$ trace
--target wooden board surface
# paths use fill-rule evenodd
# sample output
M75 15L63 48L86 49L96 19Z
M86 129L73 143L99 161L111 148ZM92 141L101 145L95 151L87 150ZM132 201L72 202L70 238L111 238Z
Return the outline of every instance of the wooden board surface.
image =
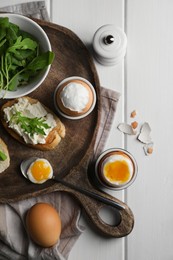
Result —
M49 23L37 20L47 34L51 42L52 48L55 53L56 57L48 76L42 85L29 96L36 98L56 113L53 102L53 97L54 91L59 82L65 78L71 76L80 76L85 78L91 82L95 88L97 96L97 102L94 111L88 116L80 120L70 120L61 118L66 128L66 137L61 142L57 148L51 151L39 151L28 147L19 143L8 135L5 129L1 126L0 131L0 135L8 146L11 159L10 167L6 171L0 175L0 202L4 203L16 200L23 199L57 190L70 192L84 207L90 219L104 234L119 237L129 234L132 230L134 221L133 214L127 205L112 197L94 188L88 180L87 170L89 161L93 153L93 148L100 119L100 97L99 80L89 52L77 36L69 30L63 27ZM99 209L105 205L101 203L51 180L41 185L32 184L21 175L20 168L21 161L31 156L42 157L48 159L52 165L55 175L62 177L67 181L71 183L95 192L103 196L111 199L123 205L125 209L120 212L121 220L118 226L113 227L106 224L99 218ZM1 105L6 101L2 100L0 101ZM64 169L66 170L64 176Z
M79 164L81 160L93 144L93 137L98 124L98 118L99 102L98 101L95 109L91 115L81 120L68 120L64 118L61 118L66 128L66 137L61 142L56 149L49 151L39 151L28 147L19 143L9 136L1 125L0 135L8 146L11 159L11 163L9 168L5 172L0 175L0 201L3 202L16 198L21 199L39 194L48 190L54 183L50 181L42 185L34 185L25 180L21 174L19 167L22 160L28 157L33 156L43 157L49 160L53 167L54 171L61 175L62 169L66 168L67 172ZM36 98L56 113L53 102L53 95L56 87L60 81L67 77L77 75L88 79L96 88L98 100L99 98L99 82L97 74L86 49L78 38L71 31L55 25L55 26L42 22L42 27L46 32L51 42L52 48L55 53L55 59L48 76L42 85L29 96ZM1 100L1 104L7 101Z

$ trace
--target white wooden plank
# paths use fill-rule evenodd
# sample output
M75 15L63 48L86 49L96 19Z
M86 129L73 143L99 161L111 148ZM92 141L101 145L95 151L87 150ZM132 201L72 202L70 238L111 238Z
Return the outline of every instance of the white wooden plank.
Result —
M66 27L70 29L77 34L90 50L92 51L92 39L95 32L99 27L105 24L115 24L116 26L123 27L124 23L124 1L120 0L108 0L110 1L102 0L103 1L97 0L92 1L78 0L71 1L65 0L52 0L52 20L56 23ZM100 80L101 85L108 88L113 89L122 93L123 79L123 64L111 67L106 67L99 64L95 62L98 72ZM116 128L117 123L122 121L122 112L124 108L123 101L123 94L120 100L116 117L114 123L113 128L115 132L110 132L110 137L108 141L108 146L112 146L114 142L117 147L122 147L123 138Z
M128 240L128 260L140 259L141 260L169 260L173 259L173 251L172 247L173 235L172 229L173 211L173 189L172 154L171 150L173 145L172 131L173 127L172 113L173 109L173 75L172 71L173 65L173 35L172 31L173 17L173 1L165 0L166 1L151 0L140 1L136 0L127 0L127 30L128 44L127 67L127 78L126 82L127 92L127 115L129 115L131 110L137 109L140 123L147 121L150 123L152 130L152 136L155 143L153 155L147 158L142 151L142 145L133 138L128 137L127 142L127 147L135 156L138 162L139 167L139 171L137 179L133 187L128 189L128 203L131 205L134 212L136 221L134 230Z
M77 0L70 1L66 0L52 0L52 21L68 28L77 34L90 50L91 50L92 39L95 32L102 25L111 23L123 28L124 24L124 1L120 0L95 0L93 1ZM82 223L86 226L86 229L73 248L69 259L81 260L96 259L104 260L107 259L112 259L124 260L124 239L106 239L95 233L84 219L82 219ZM102 86L116 90L123 93L124 83L123 63L113 67L105 67L95 62L100 80ZM117 114L113 124L111 132L105 148L109 148L113 146L122 147L124 142L121 133L116 128L117 124L123 120L124 114L124 99L122 95L118 108ZM111 193L123 200L124 192Z

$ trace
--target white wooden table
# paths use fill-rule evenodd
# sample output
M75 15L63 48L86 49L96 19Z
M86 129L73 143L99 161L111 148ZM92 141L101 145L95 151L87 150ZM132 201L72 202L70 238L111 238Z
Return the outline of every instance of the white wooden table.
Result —
M94 0L90 1L84 0L49 0L47 4L52 21L73 30L83 41L87 46L91 46L93 34L100 26L111 23L124 29L128 39L128 48L125 62L113 67L105 67L95 63L99 74L101 85L118 91L122 94L118 109L106 147L124 147L134 155L138 163L139 171L135 183L125 191L114 192L110 193L125 201L133 211L135 218L135 225L133 231L128 237L119 239L107 239L95 233L82 217L81 223L87 227L86 229L74 246L70 254L69 260L144 260L173 260L173 254L173 176L173 164L172 156L173 138L173 121L172 116L173 106L173 0ZM143 151L142 144L138 142L134 136L124 136L117 129L118 122L130 122L130 113L134 108L138 111L137 121L141 124L148 121L152 129L152 138L154 142L154 153L150 156L145 156ZM19 0L9 0L8 4L27 2ZM6 0L0 0L0 6L8 5ZM104 217L110 219L109 214Z

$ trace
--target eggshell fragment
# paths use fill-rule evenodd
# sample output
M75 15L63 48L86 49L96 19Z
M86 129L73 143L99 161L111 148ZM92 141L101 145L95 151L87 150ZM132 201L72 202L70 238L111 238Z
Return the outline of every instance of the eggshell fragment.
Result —
M133 118L137 115L137 113L135 109L133 112L132 110L130 117Z
M153 148L151 147L147 149L147 153L150 154L154 153L153 152Z
M148 144L152 142L151 137L150 138L151 129L148 123L146 121L142 126L140 132L139 137L138 135L138 140L143 143Z
M139 122L135 121L131 123L132 128L135 129L138 127L138 123Z
M152 154L153 152L153 147L154 143L152 142L150 143L143 146L145 147L143 147L145 155L147 155L147 156Z
M54 207L47 203L38 203L31 207L27 213L26 220L26 226L29 234L33 241L43 247L50 247L57 243L58 240L60 236L61 230L61 221L60 217L58 213Z
M132 127L131 125L124 123L120 123L117 128L122 132L129 135L135 135L136 133Z

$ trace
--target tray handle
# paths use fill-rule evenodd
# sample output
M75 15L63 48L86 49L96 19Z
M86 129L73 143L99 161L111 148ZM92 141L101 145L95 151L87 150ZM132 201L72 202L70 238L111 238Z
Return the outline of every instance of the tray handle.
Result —
M134 224L134 219L132 211L131 211L127 205L120 201L116 199L113 200L117 202L117 203L121 205L125 209L117 210L117 209L117 208L111 206L115 211L115 218L117 218L117 211L120 215L120 221L118 225L114 226L108 224L103 221L100 216L99 213L102 207L110 207L101 202L99 202L88 197L79 195L81 196L78 198L86 212L89 218L92 222L100 231L106 235L118 238L119 237L123 237L127 235L132 231ZM112 199L114 198L109 198Z
M72 194L79 202L84 209L89 219L94 225L97 229L99 231L103 234L111 237L115 237L117 238L126 236L132 231L134 224L134 217L132 212L130 208L124 203L116 198L115 198L110 195L106 194L106 198L113 201L117 204L121 205L121 209L118 210L117 207L109 206L106 204L90 197L77 191L71 189L62 185L60 189L58 190L62 190ZM120 220L118 224L114 226L108 224L104 222L101 218L99 214L100 210L104 207L111 207L114 211L115 209L115 220L117 217L118 212L120 216Z

